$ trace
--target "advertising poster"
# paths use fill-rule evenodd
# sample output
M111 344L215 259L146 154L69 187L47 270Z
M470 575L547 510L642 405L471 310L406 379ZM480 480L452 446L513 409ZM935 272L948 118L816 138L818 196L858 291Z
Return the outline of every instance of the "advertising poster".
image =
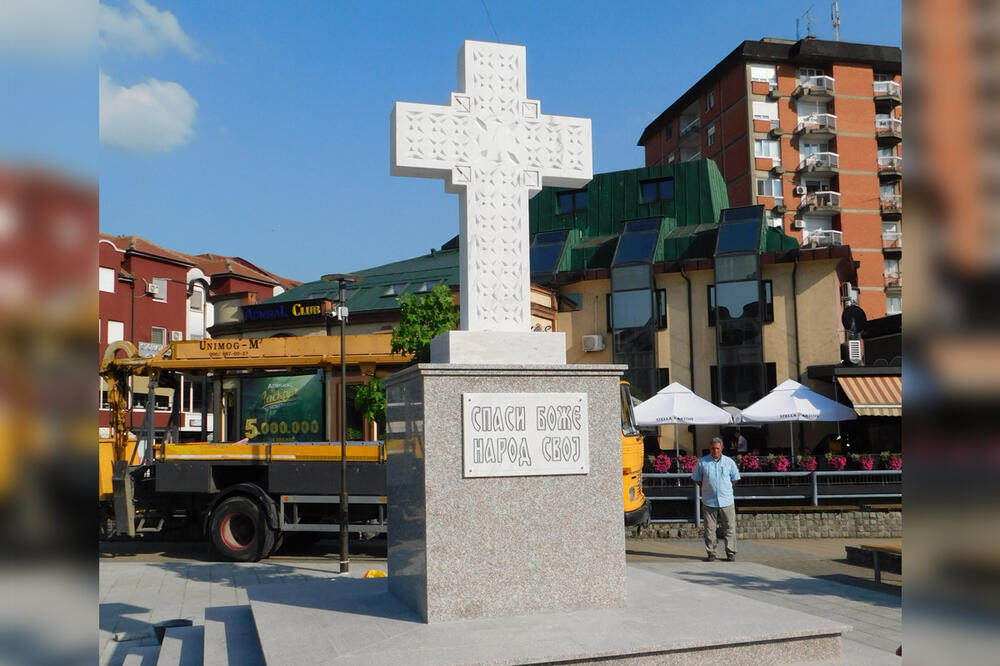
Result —
M246 378L242 384L242 403L243 435L251 442L305 442L324 441L325 434L322 379L316 374Z

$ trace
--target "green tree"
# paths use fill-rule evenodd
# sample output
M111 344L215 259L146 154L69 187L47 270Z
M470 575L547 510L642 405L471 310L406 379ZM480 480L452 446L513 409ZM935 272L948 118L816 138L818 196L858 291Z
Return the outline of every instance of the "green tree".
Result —
M457 327L459 320L450 289L445 285L438 285L428 293L419 297L405 292L398 300L400 307L400 323L393 329L391 341L391 352L396 353L413 354L412 363L425 363L430 361L430 340L436 336Z
M384 436L386 401L385 389L377 377L373 377L367 384L358 386L355 390L354 401L355 408L367 419L378 424L379 430Z

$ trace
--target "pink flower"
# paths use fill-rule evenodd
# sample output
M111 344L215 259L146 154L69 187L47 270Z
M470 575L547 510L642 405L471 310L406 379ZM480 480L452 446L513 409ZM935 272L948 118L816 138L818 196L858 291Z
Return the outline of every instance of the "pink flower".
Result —
M901 456L898 457L893 457L888 461L888 465L890 470L902 470L902 460Z
M749 453L741 456L737 456L737 462L741 469L745 471L757 471L760 469L760 465L758 457L755 454Z
M828 453L826 457L828 463L831 468L837 471L841 471L846 467L847 461L846 457L839 455L835 455Z
M683 468L685 472L692 473L697 465L698 461L698 457L691 455L683 456L679 459L680 464Z
M874 457L870 454L856 454L852 456L854 460L860 464L862 470L871 471L874 467Z
M798 462L801 468L807 471L815 471L817 467L817 462L814 456L800 456Z
M772 465L774 470L779 472L783 472L787 471L790 467L790 462L788 458L784 456L781 456L776 458L772 461Z
M653 460L653 470L659 473L665 473L669 471L672 461L669 455L665 454L660 454Z

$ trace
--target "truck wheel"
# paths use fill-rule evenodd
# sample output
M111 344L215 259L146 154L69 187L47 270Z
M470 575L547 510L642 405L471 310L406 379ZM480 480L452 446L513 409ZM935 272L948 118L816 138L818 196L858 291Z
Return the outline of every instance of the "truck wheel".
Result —
M263 509L253 500L244 496L233 496L224 500L214 509L210 523L210 538L213 548L218 555L227 559L246 562L257 561L270 554L273 546L274 534L267 525Z

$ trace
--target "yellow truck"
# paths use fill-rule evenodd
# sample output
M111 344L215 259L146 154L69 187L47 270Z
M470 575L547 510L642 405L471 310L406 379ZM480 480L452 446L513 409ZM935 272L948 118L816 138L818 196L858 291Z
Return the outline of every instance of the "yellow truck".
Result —
M621 381L620 386L623 472L623 494L625 525L632 526L648 524L650 517L650 508L643 490L642 472L644 460L644 451L643 438L635 422L629 382Z
M276 551L287 533L319 534L339 531L341 448L333 436L339 383L339 337L311 336L298 338L238 339L172 342L151 358L142 357L131 343L124 341L109 345L101 366L111 418L109 435L100 439L100 497L102 536L160 533L172 524L195 524L220 558L254 562ZM385 532L386 484L384 443L377 441L349 441L346 447L349 531L364 533ZM649 508L642 490L643 444L634 420L628 382L620 383L625 524L649 522ZM401 367L410 359L390 353L387 336L360 335L347 337L346 363L372 375L376 367L385 374ZM166 391L199 384L205 388L198 420L202 430L199 441L183 442L176 423L180 418L178 396L158 402ZM135 385L146 389L143 424L133 431L129 417L137 402L130 393ZM156 409L170 408L170 426L155 428Z

